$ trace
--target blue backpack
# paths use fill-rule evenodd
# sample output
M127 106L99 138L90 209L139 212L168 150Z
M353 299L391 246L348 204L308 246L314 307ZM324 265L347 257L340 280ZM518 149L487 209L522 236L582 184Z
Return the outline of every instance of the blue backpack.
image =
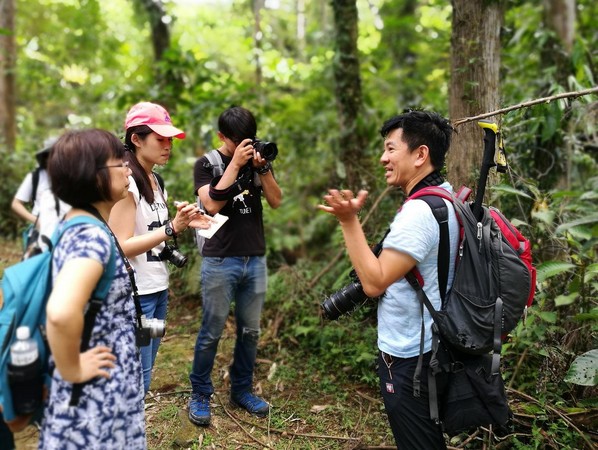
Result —
M8 378L8 364L10 360L10 348L15 339L16 328L27 325L31 331L31 338L37 342L45 386L49 387L51 378L48 366L50 351L46 336L46 304L52 290L52 250L44 252L6 268L1 282L0 299L0 402L1 414L9 427L16 431L27 424L32 419L26 420L16 415ZM108 294L115 273L115 246L113 241L108 265L93 293L85 315L81 347L83 352L87 349L96 316ZM64 232L72 226L89 223L102 227L111 236L106 226L97 219L86 216L78 216L69 220L53 234L51 249L55 248ZM71 402L77 401L83 385L75 385ZM19 419L19 424L12 427L10 422ZM40 410L44 402L40 397ZM32 417L39 416L35 413Z

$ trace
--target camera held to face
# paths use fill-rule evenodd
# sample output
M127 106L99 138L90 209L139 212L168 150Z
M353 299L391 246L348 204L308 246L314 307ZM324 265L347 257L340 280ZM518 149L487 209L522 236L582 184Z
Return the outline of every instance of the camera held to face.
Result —
M158 256L161 261L167 261L171 263L178 268L182 268L188 262L188 258L180 252L177 247L166 243L163 249Z
M136 340L137 346L142 347L147 346L151 343L151 339L156 338L162 338L165 334L165 321L160 319L154 318L149 319L142 315L141 318L141 328L136 328Z
M261 156L269 162L274 161L278 153L278 149L276 143L272 142L265 142L258 139L254 139L251 143L255 150L260 153Z

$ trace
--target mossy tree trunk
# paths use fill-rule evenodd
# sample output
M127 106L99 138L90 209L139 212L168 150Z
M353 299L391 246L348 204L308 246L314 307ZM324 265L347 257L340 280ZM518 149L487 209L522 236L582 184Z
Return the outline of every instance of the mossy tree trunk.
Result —
M340 163L337 168L336 178L349 188L355 190L368 185L368 179L372 174L372 163L365 150L367 146L367 134L364 129L362 120L363 108L362 91L359 60L357 44L358 30L358 16L356 0L332 0L332 5L334 17L335 35L335 55L333 67L335 82L335 89L340 131L339 137L340 157Z
M451 77L449 89L449 115L452 120L476 115L498 109L499 105L500 31L503 20L503 12L498 1L453 0L452 32L451 41ZM464 184L471 186L475 186L475 175L479 169L483 154L483 131L474 121L458 127L458 134L453 136L451 148L447 157L448 179L457 187Z
M11 153L15 149L16 135L16 79L15 75L16 65L15 22L15 7L14 0L4 0L0 2L0 128L0 147Z

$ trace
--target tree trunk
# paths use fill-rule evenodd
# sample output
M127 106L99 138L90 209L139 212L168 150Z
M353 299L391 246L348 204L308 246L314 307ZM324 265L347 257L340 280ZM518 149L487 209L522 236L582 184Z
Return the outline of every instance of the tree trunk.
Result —
M257 93L261 93L262 91L261 87L263 79L262 64L262 42L263 34L261 28L261 10L264 8L265 0L252 0L252 10L254 18L254 31L253 35L254 45L253 53L254 51L255 70Z
M149 18L149 22L151 30L151 38L155 61L161 61L165 52L170 46L170 31L167 24L164 19L167 14L164 9L163 4L161 0L136 0L147 13Z
M15 7L14 0L1 0L0 5L0 118L0 153L4 149L7 153L11 153L15 149L16 137L16 79L15 75L16 63L15 26Z
M296 0L296 14L297 18L296 31L297 46L298 52L298 57L300 61L305 61L306 37L306 29L307 21L305 0Z
M498 109L499 105L500 30L503 22L503 14L498 1L490 1L452 0L453 9L451 47L451 77L449 89L449 115L452 120L476 115ZM475 172L479 170L483 153L483 131L476 123L468 123L457 128L458 134L453 136L451 148L447 156L447 166L448 176L455 187L465 184L471 186L475 185Z
M340 149L340 164L337 171L337 177L344 180L350 189L357 189L367 185L367 179L371 173L371 164L364 151L367 146L367 138L359 119L363 109L360 70L357 45L358 29L358 14L355 0L332 0L335 29L335 47L336 53L333 68L336 85L335 89L340 131L339 141Z
M571 56L575 34L576 0L544 0L544 25L550 32L541 49L541 64L543 68L554 71L554 82L563 87L569 87L569 77L575 76L575 67ZM569 132L571 116L568 110L572 107L568 104L567 108L560 122L560 132L552 134L549 139L539 140L538 147L545 149L535 153L535 168L545 173L549 172L552 178L559 178L557 185L563 189L568 189L571 185L571 173L574 147L572 140L563 138ZM553 83L546 83L543 87L542 95L548 95L552 93ZM560 163L554 164L553 158L546 158L545 151L549 152ZM550 186L555 185L551 179ZM558 156L565 154L565 158ZM543 181L540 186L544 185Z
M576 9L576 0L544 0L545 21L548 27L554 31L560 42L563 51L569 56L572 52L575 33Z

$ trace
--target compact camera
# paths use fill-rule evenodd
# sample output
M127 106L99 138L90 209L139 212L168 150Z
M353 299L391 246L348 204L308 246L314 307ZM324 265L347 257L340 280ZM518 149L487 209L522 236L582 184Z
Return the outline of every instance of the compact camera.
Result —
M176 267L181 268L187 264L188 258L180 252L177 247L166 243L163 249L158 256L161 261L167 261L171 263Z
M272 142L265 142L258 139L254 139L251 144L257 152L259 152L262 157L268 161L274 161L278 153L278 149L276 143Z
M141 328L136 328L136 340L137 346L142 347L150 345L151 339L156 338L162 338L165 334L165 321L160 319L154 318L149 319L142 315L141 318Z
M341 316L354 310L370 298L364 292L360 281L354 268L350 273L351 283L343 287L325 299L320 306L325 317L330 320L336 320ZM372 252L378 257L383 248L382 241L372 248Z

